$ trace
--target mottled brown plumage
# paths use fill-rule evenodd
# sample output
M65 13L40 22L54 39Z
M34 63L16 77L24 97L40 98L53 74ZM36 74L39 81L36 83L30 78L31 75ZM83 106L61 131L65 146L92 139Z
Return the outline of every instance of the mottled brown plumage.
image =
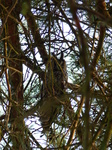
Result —
M41 95L42 104L39 109L41 125L42 125L43 129L44 132L49 130L52 123L55 119L59 113L60 104L58 98L65 92L65 88L67 80L66 62L65 61L63 58L63 53L62 51L60 58L58 59L53 53L51 59L46 67L46 71L45 80L42 86L42 90Z

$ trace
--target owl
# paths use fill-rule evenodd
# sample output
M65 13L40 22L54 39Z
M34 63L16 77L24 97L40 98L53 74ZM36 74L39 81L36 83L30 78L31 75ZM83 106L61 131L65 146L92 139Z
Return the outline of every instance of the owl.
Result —
M52 56L46 67L45 79L42 86L41 95L41 105L39 109L39 115L41 124L44 132L49 131L51 125L59 113L60 104L57 98L59 99L60 96L65 93L66 85L67 81L67 77L66 62L63 57L63 52L61 52L61 54L60 58L57 58L55 54L53 53L52 52Z

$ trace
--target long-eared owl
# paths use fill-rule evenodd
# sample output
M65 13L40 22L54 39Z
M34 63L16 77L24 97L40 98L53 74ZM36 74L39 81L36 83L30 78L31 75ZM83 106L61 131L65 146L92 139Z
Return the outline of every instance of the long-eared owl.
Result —
M65 93L66 86L67 80L67 76L66 63L63 57L63 52L61 52L61 54L60 58L57 58L54 53L53 53L51 58L46 67L45 79L42 86L41 96L42 104L39 109L39 112L41 124L44 132L49 130L50 127L52 123L55 119L59 111L58 106L59 108L59 100L58 102L57 97L59 98L61 95Z

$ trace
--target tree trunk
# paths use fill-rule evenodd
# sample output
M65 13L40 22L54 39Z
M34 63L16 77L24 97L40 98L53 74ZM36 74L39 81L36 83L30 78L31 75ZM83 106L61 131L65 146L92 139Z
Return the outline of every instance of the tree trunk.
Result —
M9 68L9 78L11 89L11 103L10 119L12 133L10 135L12 141L13 147L12 149L16 149L21 150L25 149L24 144L24 129L23 110L23 81L22 68L22 64L21 57L19 52L21 47L20 47L18 30L17 27L17 23L12 19L16 14L17 18L19 17L19 13L16 12L17 1L13 2L12 0L5 0L5 5L8 9L8 11L6 15L6 34L8 35L4 35L9 37L7 41L8 48L7 48L9 60L8 64ZM11 15L12 17L11 19Z

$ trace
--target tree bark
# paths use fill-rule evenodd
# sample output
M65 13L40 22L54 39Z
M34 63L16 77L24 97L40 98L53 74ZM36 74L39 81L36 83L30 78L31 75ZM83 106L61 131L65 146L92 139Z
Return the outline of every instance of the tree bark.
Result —
M4 36L9 36L8 40L7 41L8 48L7 48L9 60L8 64L9 68L9 78L11 89L11 95L12 101L11 99L12 105L10 113L10 120L12 133L10 135L12 141L13 147L12 145L12 149L16 149L21 150L25 149L24 142L24 127L23 112L23 81L22 66L22 62L20 58L21 58L19 51L21 49L19 41L19 36L17 27L17 23L9 16L15 17L15 14L17 17L15 18L19 18L19 14L16 10L17 5L17 0L14 2L11 0L5 0L5 7L9 8L8 9L9 14L6 14L7 18L6 23L6 34L8 34Z

